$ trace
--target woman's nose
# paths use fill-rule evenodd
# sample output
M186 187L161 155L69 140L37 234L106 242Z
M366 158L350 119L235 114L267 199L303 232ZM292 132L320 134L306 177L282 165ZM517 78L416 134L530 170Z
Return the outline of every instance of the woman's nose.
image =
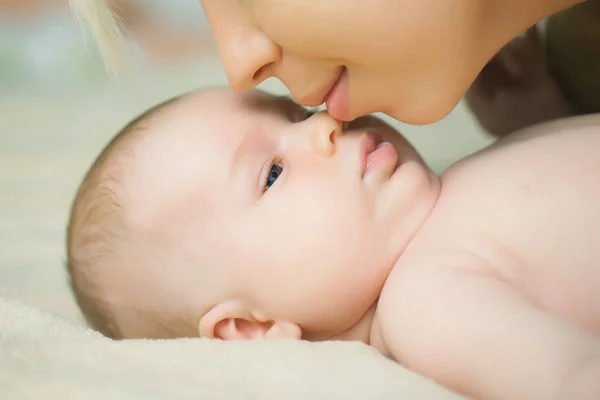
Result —
M272 41L261 31L257 29L249 29L232 36L225 45L221 46L222 57L224 66L230 86L236 90L249 90L261 83L261 82L274 75L274 70L281 59L281 50L279 46Z
M330 157L335 153L336 147L336 140L342 133L343 126L342 122L337 120L332 117L325 111L321 111L309 118L305 123L310 131L310 143L314 152L324 157Z

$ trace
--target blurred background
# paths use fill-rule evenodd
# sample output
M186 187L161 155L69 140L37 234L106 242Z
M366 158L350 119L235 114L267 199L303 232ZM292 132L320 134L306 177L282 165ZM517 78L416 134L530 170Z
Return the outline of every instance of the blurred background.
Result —
M65 271L65 231L70 205L80 180L101 149L121 127L143 110L169 97L191 89L227 84L210 31L198 0L112 0L113 7L129 33L129 75L117 79L106 73L92 43L81 34L68 11L67 0L0 0L0 296L8 296L57 314L73 322L80 322L81 318L70 293ZM439 173L452 162L487 145L492 139L482 132L461 103L447 118L433 125L417 127L394 123L422 153L429 164ZM286 88L273 78L261 85L262 89L277 93L286 93Z

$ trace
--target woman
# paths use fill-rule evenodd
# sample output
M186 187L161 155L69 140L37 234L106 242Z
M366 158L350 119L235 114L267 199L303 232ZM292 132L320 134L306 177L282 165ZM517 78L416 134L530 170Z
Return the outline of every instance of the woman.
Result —
M231 87L241 90L250 89L269 77L276 76L288 87L295 101L306 106L315 106L326 102L329 113L336 118L345 121L373 112L383 112L405 123L426 125L447 116L475 81L475 89L495 81L499 72L481 82L476 79L486 64L514 37L548 16L582 2L582 0L430 0L382 0L360 1L336 0L200 0L217 42ZM116 59L112 42L118 41L117 26L101 6L105 3L96 0L70 0L75 9L88 19L107 57ZM556 96L551 113L561 116L571 113L564 101L561 90L549 79L542 79L542 85L555 86L540 97ZM478 90L471 96L483 106L476 113L482 118L495 113L494 101ZM532 122L525 119L500 130L514 129ZM502 73L511 72L511 62L505 63ZM539 63L525 66L535 72ZM541 115L533 119L547 119L553 115ZM494 131L494 117L487 129Z

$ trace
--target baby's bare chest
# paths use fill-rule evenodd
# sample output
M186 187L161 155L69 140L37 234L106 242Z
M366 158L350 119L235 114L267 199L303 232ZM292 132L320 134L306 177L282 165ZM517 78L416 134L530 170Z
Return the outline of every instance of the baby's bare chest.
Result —
M503 155L502 151L461 166L448 177L438 208L434 213L426 233L431 251L447 251L452 248L476 253L486 261L485 265L489 272L507 281L541 308L580 324L600 334L600 127L594 137L576 131L571 138L558 136L555 140L540 140L537 146L517 146Z

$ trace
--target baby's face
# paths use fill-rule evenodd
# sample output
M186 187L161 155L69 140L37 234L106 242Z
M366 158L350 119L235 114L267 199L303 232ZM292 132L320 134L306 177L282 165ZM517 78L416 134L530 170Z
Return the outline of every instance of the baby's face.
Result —
M232 299L242 301L270 318L292 321L302 327L305 336L320 338L339 332L355 324L376 301L386 277L413 233L415 221L428 212L432 199L437 196L437 181L416 152L396 131L373 117L366 117L352 123L349 130L342 132L342 124L323 112L311 116L302 108L289 101L257 92L237 94L227 90L215 90L186 98L152 126L153 133L135 151L135 181L127 188L127 201L135 205L132 217L148 234L144 235L145 246L159 267L139 283L152 292L161 292L160 302L167 303L176 297L201 315L212 305Z

